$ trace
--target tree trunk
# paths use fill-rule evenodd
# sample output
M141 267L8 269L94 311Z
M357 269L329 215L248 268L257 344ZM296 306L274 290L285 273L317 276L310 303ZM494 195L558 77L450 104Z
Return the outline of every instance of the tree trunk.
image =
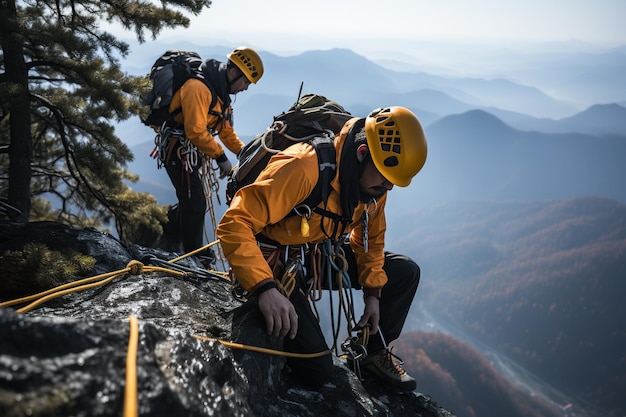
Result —
M32 149L30 110L30 102L28 78L28 70L24 59L23 42L18 25L17 14L14 1L0 1L0 41L4 56L6 90L8 94L10 117L10 134L8 203L21 211L21 215L14 220L27 222L30 208L30 192Z

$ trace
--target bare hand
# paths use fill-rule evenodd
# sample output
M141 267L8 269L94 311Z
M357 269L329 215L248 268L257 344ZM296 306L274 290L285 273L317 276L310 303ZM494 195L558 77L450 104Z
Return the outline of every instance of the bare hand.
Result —
M370 334L376 334L378 330L380 316L379 301L376 297L368 296L365 300L365 305L364 312L356 326L361 328L366 327L370 327Z
M298 325L298 317L292 303L276 289L272 288L260 294L258 298L259 309L265 318L266 322L267 333L275 337L283 337L288 335L291 340L296 336Z

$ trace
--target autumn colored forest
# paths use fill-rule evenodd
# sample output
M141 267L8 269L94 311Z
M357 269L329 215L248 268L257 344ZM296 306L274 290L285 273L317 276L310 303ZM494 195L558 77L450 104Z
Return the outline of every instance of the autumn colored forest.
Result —
M394 349L403 359L408 372L418 377L418 386L428 386L428 394L442 402L459 417L505 416L510 417L556 417L562 415L556 407L539 398L533 398L504 378L484 356L466 344L450 336L439 333L411 332L403 336L402 341L397 343Z
M512 415L551 415L538 403L520 402L512 385L501 379L490 364L469 345L489 346L567 397L576 400L587 416L622 417L626 406L623 394L626 384L626 307L622 299L626 290L626 206L618 201L596 197L549 202L449 204L413 217L415 230L405 243L422 267L422 281L418 296L418 307L409 321L421 322L425 311L460 333L455 339L436 333L406 333L397 348L410 370L419 377L435 397L447 404L461 416ZM480 410L482 396L502 399L500 412ZM441 232L434 239L429 229L436 229ZM505 410L514 405L519 414ZM449 401L457 402L460 408L456 410Z

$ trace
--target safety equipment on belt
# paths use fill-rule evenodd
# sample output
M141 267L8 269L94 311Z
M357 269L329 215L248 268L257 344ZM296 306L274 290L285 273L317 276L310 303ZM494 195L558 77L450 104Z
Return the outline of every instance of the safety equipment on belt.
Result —
M365 128L368 146L374 165L383 176L394 185L405 187L409 185L413 177L421 170L425 163L427 155L427 143L424 131L416 115L408 109L400 106L394 106L373 110L366 119Z
M258 80L262 77L264 70L262 60L256 51L248 47L243 46L234 49L232 52L227 55L228 59L234 63L242 72L248 80L250 82L256 84Z

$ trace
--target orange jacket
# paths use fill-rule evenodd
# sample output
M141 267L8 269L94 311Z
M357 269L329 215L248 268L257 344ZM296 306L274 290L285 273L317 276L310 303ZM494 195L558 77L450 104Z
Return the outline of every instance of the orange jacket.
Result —
M170 112L180 108L181 112L174 117L175 121L183 125L186 137L203 153L214 159L224 154L224 150L220 143L216 141L208 129L213 127L217 123L216 130L222 142L233 154L237 155L244 145L229 122L224 120L219 120L218 116L209 115L212 93L202 81L195 79L189 79L173 96L169 108ZM219 97L212 110L222 113L223 102ZM233 108L229 107L226 112L231 113Z
M229 264L238 280L246 290L253 291L272 277L272 272L258 247L255 235L260 233L284 245L291 245L321 242L326 239L320 224L322 217L314 212L309 220L309 237L301 236L301 216L285 217L296 205L306 199L316 185L319 174L319 166L315 150L309 144L295 144L273 157L254 183L239 190L234 197L217 228L217 235ZM386 228L384 209L387 194L377 201L377 210L370 215L368 251L364 252L362 240L361 216L366 205L361 203L356 208L350 226L350 244L355 254L359 272L359 281L364 287L381 288L387 283L387 277L382 268L384 261L384 236ZM339 176L338 172L331 184L331 190L326 209L335 213L341 213ZM350 119L335 141L338 171L341 150L350 126L358 119ZM324 217L324 227L326 231L332 230L332 220Z

